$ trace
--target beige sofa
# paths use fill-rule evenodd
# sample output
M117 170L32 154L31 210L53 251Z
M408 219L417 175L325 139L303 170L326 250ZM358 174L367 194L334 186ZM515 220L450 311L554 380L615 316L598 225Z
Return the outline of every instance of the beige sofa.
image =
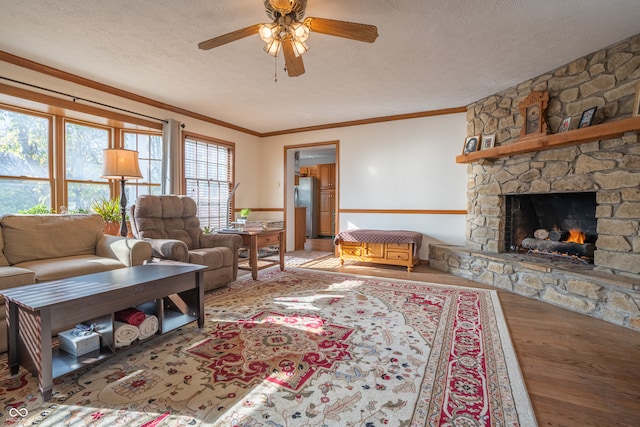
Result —
M204 286L206 292L233 282L237 278L238 260L238 250L242 243L241 237L233 234L204 234L201 229L199 220L197 216L197 206L194 200L186 196L172 195L144 195L139 197L130 209L132 230L134 235L151 243L153 250L154 257L160 260L170 260L203 265L207 267L204 273Z
M99 215L19 215L9 214L0 217L0 290L47 281L77 276L142 264L151 258L151 247L147 242L103 234L103 221ZM0 297L0 352L7 351L7 331L4 298Z

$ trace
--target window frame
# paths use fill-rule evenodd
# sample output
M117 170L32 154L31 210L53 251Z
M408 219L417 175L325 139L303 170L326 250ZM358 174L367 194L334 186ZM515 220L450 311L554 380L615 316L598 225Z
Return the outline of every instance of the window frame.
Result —
M144 177L145 170L149 172L148 179L147 181L139 180L132 180L127 182L127 189L131 190L135 189L131 197L126 197L133 203L141 194L157 194L151 191L153 187L159 189L158 195L162 190L162 165L163 161L162 142L162 132L156 132L127 129L120 129L120 139L121 143L119 148L126 148L126 135L131 134L140 135L145 135L151 137L156 137L160 138L160 149L159 158L151 158L151 149L148 158L138 156L139 165ZM160 181L156 183L151 181L150 166L152 161L160 161ZM147 191L143 193L140 193L139 188L146 187ZM143 164L150 167L148 168L143 168ZM136 144L136 148L138 148L138 144Z
M32 116L48 121L47 140L47 153L48 161L46 177L35 177L20 175L0 175L0 183L5 183L9 181L32 181L46 184L49 188L49 208L53 210L58 196L56 189L55 174L54 168L56 164L55 160L57 155L54 142L55 120L55 115L38 112L23 108L0 103L0 109L17 114Z
M67 124L70 124L107 131L107 145L101 149L111 148L114 144L115 128L93 123L86 121L63 117L61 121L62 127L61 131L60 150L60 167L58 172L62 188L62 198L60 206L64 206L69 208L69 184L92 185L105 185L108 190L109 198L118 197L119 187L113 184L112 180L106 179L99 176L92 180L76 179L68 179L67 176ZM86 209L90 211L91 206L82 206L81 209ZM114 189L116 194L114 196Z
M52 106L60 107L57 103L70 104L52 97L50 103L45 103L40 95L27 93L26 97L19 100L15 105L5 102L0 102L0 109L22 114L48 119L48 176L45 178L8 175L0 175L0 184L9 180L46 182L50 194L47 207L53 213L59 212L61 207L69 205L67 190L69 183L84 183L104 185L108 185L110 198L120 198L120 187L118 182L114 180L104 180L97 176L92 180L66 179L66 122L95 128L106 129L109 133L109 140L107 148L119 148L124 145L124 132L131 133L145 134L162 137L162 125L133 117L129 123L123 115L90 107L82 106L82 112L63 107L55 109L55 113L50 113ZM129 185L137 185L132 181ZM157 185L161 187L161 183L151 185ZM70 106L77 107L76 103Z
M182 181L182 186L186 195L195 200L198 207L198 217L201 227L218 228L222 228L223 222L225 226L233 221L235 209L235 196L227 201L228 210L227 213L228 221L224 221L222 221L222 215L217 215L219 227L212 227L210 220L211 216L207 216L207 221L203 221L200 215L200 197L190 193L188 182L193 179L187 176L187 163L190 159L187 158L187 141L192 140L198 143L209 144L227 150L228 156L227 169L228 167L227 178L227 195L231 192L235 183L235 143L223 140L189 132L183 132L182 139ZM220 202L218 206L223 206ZM218 208L219 214L221 208Z

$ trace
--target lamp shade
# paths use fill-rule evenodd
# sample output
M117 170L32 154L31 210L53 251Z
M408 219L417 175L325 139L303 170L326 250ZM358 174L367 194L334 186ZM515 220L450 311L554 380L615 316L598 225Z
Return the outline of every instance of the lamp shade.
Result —
M133 150L121 149L103 149L104 160L101 178L114 179L122 179L126 180L143 178L142 174L139 168L138 159L138 152Z
M265 45L264 50L269 54L275 57L277 56L280 51L281 47L281 42L279 39L275 38Z

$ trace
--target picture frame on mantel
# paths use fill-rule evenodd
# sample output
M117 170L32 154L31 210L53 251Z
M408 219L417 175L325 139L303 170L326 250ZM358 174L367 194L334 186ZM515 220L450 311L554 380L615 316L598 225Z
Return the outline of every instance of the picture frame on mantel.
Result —
M558 132L559 133L565 132L569 130L570 129L571 121L571 117L568 117L564 119L559 127Z
M490 134L486 135L482 135L482 142L481 149L484 150L491 148L493 148L495 144L495 134Z
M635 100L634 100L632 116L636 117L640 116L640 83L639 83L636 90Z
M477 151L480 147L480 135L475 135L466 138L465 141L462 154L468 154Z
M525 99L520 102L519 107L520 112L524 120L520 135L520 138L524 138L541 136L547 134L548 130L546 118L546 109L548 105L549 97L548 92L532 91Z
M591 125L597 109L597 107L592 107L592 108L585 110L582 115L579 123L578 128L582 128L587 127Z

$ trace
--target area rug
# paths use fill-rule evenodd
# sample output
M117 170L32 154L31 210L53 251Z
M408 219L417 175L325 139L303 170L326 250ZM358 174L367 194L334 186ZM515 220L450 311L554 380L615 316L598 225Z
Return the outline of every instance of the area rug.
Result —
M273 267L260 272L257 282L246 276L230 286L206 295L206 321L202 331L190 325L120 354L95 368L57 379L51 401L43 402L37 390L37 379L22 369L16 377L10 377L4 357L0 370L0 401L4 425L21 426L311 426L532 426L536 424L495 291L289 268L284 273Z
M299 250L285 253L285 266L290 267L299 267L312 262L316 262L319 260L333 257L333 253L329 252ZM265 260L273 262L279 261L279 255L270 255L263 258Z

